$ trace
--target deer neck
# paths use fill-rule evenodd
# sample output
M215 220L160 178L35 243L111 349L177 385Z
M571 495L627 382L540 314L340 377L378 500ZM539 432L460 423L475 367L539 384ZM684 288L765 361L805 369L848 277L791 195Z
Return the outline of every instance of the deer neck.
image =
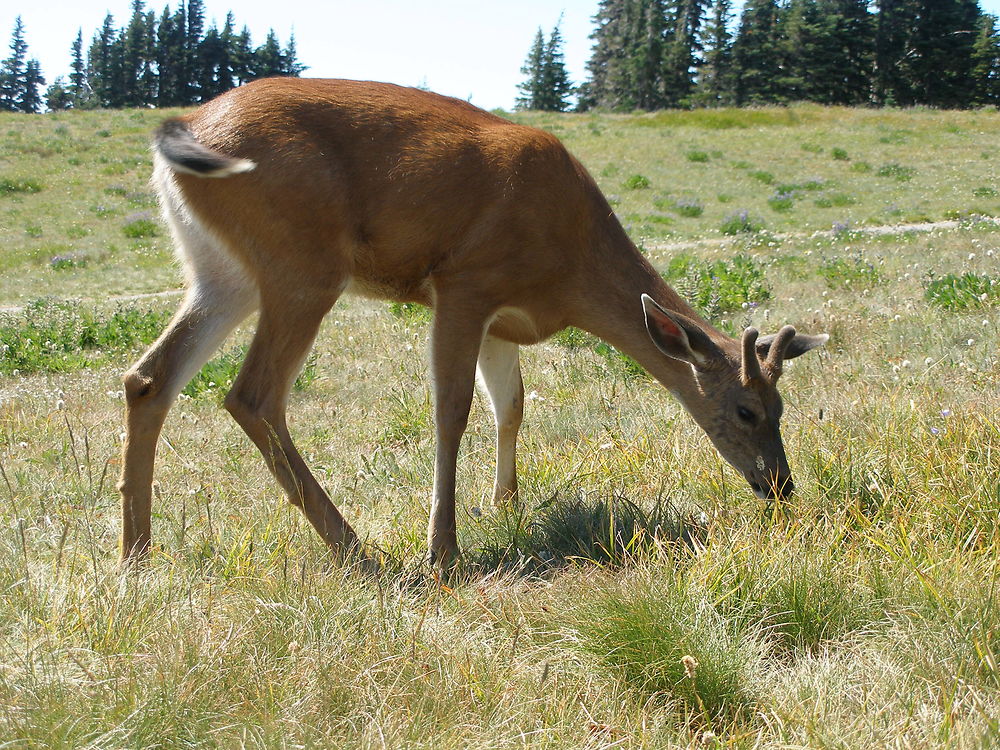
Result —
M668 285L625 235L624 230L620 230L620 236L596 249L593 268L602 270L589 276L583 311L575 325L597 336L634 359L657 380L669 390L689 409L702 395L691 365L666 356L655 346L646 329L641 297L645 292L664 308L678 312L699 323L714 340L726 338L706 321Z

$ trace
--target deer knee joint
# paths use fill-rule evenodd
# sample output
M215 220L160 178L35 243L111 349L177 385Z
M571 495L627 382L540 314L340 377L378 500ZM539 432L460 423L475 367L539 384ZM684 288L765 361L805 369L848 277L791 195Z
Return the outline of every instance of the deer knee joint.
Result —
M126 401L129 405L133 404L149 397L154 393L155 382L153 378L133 368L126 373L123 377L123 382Z

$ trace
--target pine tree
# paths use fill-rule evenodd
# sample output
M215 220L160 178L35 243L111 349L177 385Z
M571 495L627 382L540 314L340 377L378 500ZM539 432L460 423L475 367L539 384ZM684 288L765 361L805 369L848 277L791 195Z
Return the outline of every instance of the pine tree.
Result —
M231 80L228 59L228 51L219 32L213 24L208 30L198 46L197 69L199 73L197 88L203 100L209 99L231 88Z
M914 103L926 104L937 107L968 107L975 97L975 87L972 74L974 49L978 24L981 13L976 0L918 0L916 20L908 40L909 49L904 67L908 77Z
M128 25L123 32L121 37L123 102L125 106L141 106L154 103L154 92L152 64L153 60L149 59L150 43L148 37L150 33L143 0L132 0L132 14Z
M72 94L69 88L62 77L57 77L55 81L47 88L45 100L47 109L54 112L68 109L74 106L74 102Z
M878 104L888 105L912 103L913 97L903 64L907 54L908 37L916 21L915 0L876 0L878 12L876 26L874 96Z
M250 32L245 25L240 34L233 37L231 41L229 53L235 85L239 86L253 79L253 50Z
M71 47L71 71L67 91L72 107L82 107L87 99L86 74L86 67L83 55L83 40L82 29L78 29L78 34Z
M565 67L563 50L563 41L560 29L561 17L546 40L540 27L537 32L521 72L528 77L518 87L521 94L516 101L517 108L546 111L565 111L568 106L568 97L573 89Z
M828 102L834 104L855 105L871 102L875 54L875 20L870 11L868 0L823 0L823 4L830 8L827 12L832 24L830 44L831 56L839 60L837 65L826 65L830 82Z
M587 67L592 79L580 91L580 108L605 107L616 109L634 108L634 95L630 86L629 62L633 48L632 27L636 0L600 0L597 13L594 17L596 27L590 38L595 42Z
M297 51L294 33L292 33L286 46L283 52L284 68L283 75L293 77L299 77L303 71L308 67L299 63L297 57Z
M259 78L273 76L279 76L284 74L284 61L279 42L273 29L270 29L264 43L254 51L252 65L254 78Z
M667 55L667 33L664 0L636 0L628 10L627 18L630 28L626 37L631 43L624 49L627 58L626 79L632 107L649 110L663 107L667 101L664 59Z
M540 109L539 104L542 98L543 76L542 70L545 52L545 41L542 29L538 27L534 40L524 64L521 69L521 73L527 77L518 87L520 95L516 100L516 109L533 110Z
M705 12L706 0L677 0L673 33L669 44L664 75L666 81L667 97L667 104L674 106L687 104L694 91L696 67L702 50L699 33Z
M208 96L201 90L200 83L203 79L204 74L201 68L200 46L203 38L205 13L203 0L187 0L185 36L185 78L182 84L186 89L185 103L194 103L207 100Z
M779 8L776 0L747 0L743 10L738 34L733 47L733 54L735 77L735 98L737 104L770 103L781 101L781 51L779 47Z
M24 28L22 20L19 15L15 22L10 44L11 55L0 66L0 110L9 111L21 111L20 104L24 97L27 69L27 53L28 47L24 37Z
M26 64L22 89L17 105L17 110L26 113L36 113L40 111L43 103L41 93L41 88L46 82L42 74L39 63L36 59L30 59Z
M699 70L698 85L696 100L698 104L705 106L717 106L727 104L731 101L733 93L732 74L732 35L729 30L732 15L731 10L731 0L715 0L711 14L702 32L703 60Z
M105 18L100 31L95 34L88 52L87 75L90 89L93 93L93 105L99 107L122 107L125 98L122 83L122 73L123 63L120 40L115 30L113 16L109 13Z
M972 73L975 89L973 103L979 105L1000 105L1000 34L997 27L997 17L985 13L980 19L973 50L973 64Z

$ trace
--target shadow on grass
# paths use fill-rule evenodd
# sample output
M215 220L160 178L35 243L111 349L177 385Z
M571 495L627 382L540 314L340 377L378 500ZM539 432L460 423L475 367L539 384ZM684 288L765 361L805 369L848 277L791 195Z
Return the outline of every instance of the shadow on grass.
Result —
M520 503L498 508L493 513L470 519L473 524L463 555L462 569L471 576L500 571L531 575L542 575L575 562L591 562L606 566L624 565L635 559L644 557L663 544L680 544L693 547L707 542L707 528L689 512L684 512L668 499L661 497L647 508L621 495L600 496L580 494L555 495L532 509Z

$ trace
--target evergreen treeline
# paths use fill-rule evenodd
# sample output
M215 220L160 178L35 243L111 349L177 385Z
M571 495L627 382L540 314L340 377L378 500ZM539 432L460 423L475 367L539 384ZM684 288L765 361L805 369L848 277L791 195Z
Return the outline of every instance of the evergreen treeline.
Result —
M540 26L521 72L528 77L519 86L520 95L516 102L517 108L522 109L549 111L565 111L569 106L569 98L572 93L573 88L566 70L562 51L563 41L560 30L561 18L546 40Z
M997 17L983 13L976 0L746 0L737 22L730 0L601 0L595 17L594 46L588 68L591 79L577 89L580 110L596 107L625 110L676 107L771 104L805 100L828 104L921 105L950 108L1000 104L1000 31ZM533 74L538 49L545 49L540 31L523 72ZM547 101L548 92L532 93L532 101Z
M182 0L175 10L166 5L160 14L146 9L144 0L133 0L131 19L119 29L109 13L86 47L82 28L70 46L71 68L68 82L59 77L47 90L44 103L50 110L74 107L99 108L184 106L199 103L253 79L275 75L297 76L305 69L298 61L293 36L283 48L272 29L261 46L254 46L247 26L238 31L232 11L228 13L222 30L213 23L206 29L204 0ZM38 112L43 104L40 88L45 82L36 60L28 60L23 25L18 17L11 42L11 56L0 65L0 110Z

